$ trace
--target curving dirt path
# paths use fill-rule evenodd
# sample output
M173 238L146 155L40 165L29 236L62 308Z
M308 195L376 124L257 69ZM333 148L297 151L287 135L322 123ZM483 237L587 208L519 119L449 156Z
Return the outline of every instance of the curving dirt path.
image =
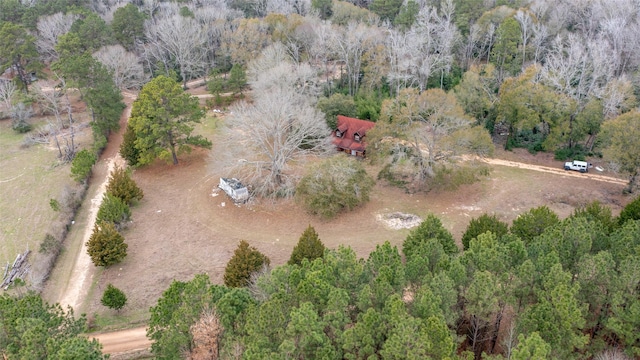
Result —
M129 329L106 333L93 334L89 337L99 341L103 346L102 352L106 354L113 354L126 353L147 350L151 347L151 341L146 336L146 327L139 327L137 328Z

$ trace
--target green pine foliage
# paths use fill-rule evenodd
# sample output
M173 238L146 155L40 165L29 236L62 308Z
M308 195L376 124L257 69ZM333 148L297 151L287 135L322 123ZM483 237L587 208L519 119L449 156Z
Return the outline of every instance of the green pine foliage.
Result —
M575 209L571 217L582 217L586 219L591 222L596 222L604 229L607 234L611 233L616 227L616 220L613 216L610 208L606 207L598 201L593 201L593 202L583 207Z
M106 189L106 192L118 198L128 205L131 205L133 201L140 201L144 195L142 191L131 177L131 173L126 169L116 166L111 173Z
M213 284L204 274L188 282L174 282L151 311L150 336L154 341L152 351L157 358L182 357L196 338L189 330L202 319L202 309L214 309L225 331L224 338L215 343L222 355L241 349L238 355L249 358L327 358L438 359L501 358L507 356L506 349L492 344L506 344L502 329L511 328L511 357L519 359L572 359L601 353L607 347L616 347L631 358L640 352L640 340L637 330L640 325L640 258L637 253L640 243L640 221L628 221L610 234L598 222L580 214L541 229L540 234L525 242L511 232L500 236L490 230L471 238L467 251L458 252L452 237L435 216L428 216L421 226L410 233L403 245L404 260L396 247L387 242L378 246L364 259L359 259L354 250L347 247L325 250L322 261L302 262L302 266L286 264L260 274L248 287L231 289ZM244 264L264 257L244 241L233 256ZM315 240L317 235L310 226L305 233ZM607 213L601 209L587 213Z
M117 311L121 310L127 303L127 298L123 291L117 288L111 284L108 284L106 290L105 290L101 299L101 305L108 307Z
M618 218L618 225L624 225L627 221L632 220L640 220L640 195L638 197L626 205L621 212Z
M136 160L137 165L149 164L159 158L178 164L178 155L190 151L195 147L210 149L213 144L201 135L193 134L195 124L200 123L205 114L199 105L198 98L186 93L180 84L171 78L162 75L153 79L143 87L133 104L129 121L129 126L135 133L135 139L132 144L138 152ZM126 146L132 146L128 142Z
M510 232L517 236L526 243L531 242L535 237L540 235L548 228L556 224L560 221L558 215L553 212L552 210L545 206L540 206L542 207L534 208L520 215L514 220L510 229Z
M479 235L489 231L495 234L499 238L506 234L508 231L508 224L499 220L496 215L483 214L479 217L471 220L461 240L464 250L468 250L470 241Z
M337 116L341 115L349 117L357 117L357 109L356 104L352 96L346 95L340 93L336 93L328 97L323 97L319 99L316 105L318 109L324 113L327 124L330 130L335 130L337 125Z
M459 250L450 232L444 228L441 221L434 214L429 214L426 219L424 219L418 227L411 231L403 243L402 251L406 258L410 258L417 252L421 245L431 239L436 239L442 246L445 253L450 255L458 253Z
M224 284L229 287L243 287L248 285L251 275L266 266L270 265L270 259L260 252L254 247L250 246L247 241L241 240L232 257L227 264L224 274Z
M363 166L358 160L345 156L335 156L312 168L307 175L302 178L296 189L296 199L305 206L308 212L326 219L332 218L342 212L351 210L369 201L369 195L375 183L372 177L367 174Z
M124 238L118 231L115 225L110 222L97 222L87 244L87 251L95 266L109 266L121 262L127 254L128 245L124 242Z
M290 258L287 264L294 265L294 264L301 265L303 258L311 261L324 256L325 246L320 240L316 231L310 224L307 229L303 233L293 250Z
M65 311L59 304L52 305L45 302L38 294L30 293L20 296L10 295L4 292L0 297L0 352L5 359L75 359L98 360L107 359L109 355L103 355L101 350L102 346L97 340L81 335L86 332L86 319L85 314L75 317L73 311L69 306Z
M78 152L72 161L71 166L71 175L74 180L78 182L83 182L87 180L91 174L92 169L97 160L96 155L88 150L85 149Z
M123 136L123 141L120 147L120 153L122 157L126 160L129 166L135 167L139 164L140 150L136 146L136 142L137 136L135 130L129 125L128 125Z
M122 226L126 222L130 220L131 216L131 211L129 205L121 199L108 192L104 195L102 203L98 211L96 221L99 222L110 222L118 226Z

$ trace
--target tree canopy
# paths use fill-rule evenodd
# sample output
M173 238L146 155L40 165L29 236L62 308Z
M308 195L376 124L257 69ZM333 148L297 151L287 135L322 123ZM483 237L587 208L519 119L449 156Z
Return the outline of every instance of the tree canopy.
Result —
M109 358L101 352L102 345L96 339L90 340L81 334L86 331L86 319L84 313L76 319L71 308L63 310L59 304L52 305L47 303L38 295L30 293L20 297L4 294L0 295L0 347L0 351L5 357L27 359L78 359L99 360Z
M192 147L211 148L211 142L200 135L193 134L195 123L199 123L204 115L198 104L198 99L184 92L180 84L174 80L165 76L158 76L144 86L133 105L129 122L131 128L135 133L135 148L139 151L137 161L138 165L149 164L157 158L172 161L174 165L178 164L178 154L191 151Z

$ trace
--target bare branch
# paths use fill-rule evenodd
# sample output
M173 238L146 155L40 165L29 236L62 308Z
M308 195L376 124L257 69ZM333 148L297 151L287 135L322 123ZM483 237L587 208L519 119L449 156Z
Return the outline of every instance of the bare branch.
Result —
M120 45L104 46L92 55L103 64L111 71L115 85L121 89L140 89L148 80L148 76L145 74L139 57L132 53L127 51Z

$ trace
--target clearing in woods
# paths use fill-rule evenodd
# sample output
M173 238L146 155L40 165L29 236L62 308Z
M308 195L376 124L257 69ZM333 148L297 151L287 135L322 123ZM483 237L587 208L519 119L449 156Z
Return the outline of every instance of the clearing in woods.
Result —
M341 215L330 221L323 221L307 214L292 200L236 206L225 194L215 188L220 178L234 175L225 173L211 173L208 162L213 160L206 151L196 151L190 155L182 157L179 165L175 166L159 163L135 171L134 178L145 193L145 197L133 210L133 222L123 234L129 246L127 258L122 263L101 272L87 301L84 311L108 317L114 314L100 305L100 297L109 282L121 289L128 295L129 303L120 313L119 317L142 324L148 316L147 309L153 305L173 280L188 281L197 273L207 273L214 283L221 283L224 269L239 241L244 239L271 258L273 265L285 263L300 235L309 224L315 227L325 245L332 248L342 245L351 246L359 256L365 256L384 240L400 246L410 230L393 230L379 220L379 215L396 212L425 216L430 213L437 215L458 240L471 219L486 212L493 213L509 223L520 213L537 206L546 205L565 218L578 206L597 200L610 206L616 214L626 200L621 194L625 182L595 181L586 176L565 173L558 162L551 160L539 165L560 169L556 174L542 169L520 169L509 164L495 165L489 179L463 187L456 191L421 194L407 194L402 190L377 183L370 202L354 211ZM503 153L499 156L511 157L512 161L531 161L527 152ZM375 176L377 168L367 167L370 174ZM224 149L216 147L215 135L213 154ZM212 127L216 120L208 120L204 125Z
M410 230L395 230L380 221L381 215L399 212L423 217L430 213L437 215L458 240L471 219L485 213L495 214L504 221L510 222L519 214L533 207L547 205L562 217L566 217L577 207L598 199L618 213L628 199L621 195L625 181L598 178L598 174L576 174L564 172L561 162L553 160L549 153L533 156L522 150L511 152L497 151L497 159L491 161L493 170L489 178L475 184L462 187L456 191L407 194L402 190L378 183L366 205L329 221L323 221L307 214L293 201L262 202L237 206L222 192L216 188L220 177L234 176L210 165L216 154L225 151L216 127L221 119L212 116L204 120L198 131L213 141L213 151L197 151L180 157L180 164L175 166L160 162L135 171L133 177L144 192L144 199L133 208L133 221L123 234L128 245L128 255L122 263L105 269L90 268L93 279L87 298L79 299L76 310L97 316L97 323L104 329L146 323L149 310L173 280L188 281L197 273L207 273L214 283L221 283L224 269L239 241L244 239L271 258L273 265L285 263L300 235L309 224L315 227L325 245L332 248L342 245L351 246L362 258L385 240L399 247ZM123 290L129 299L127 305L118 314L100 305L100 297L109 283ZM112 138L103 159L113 157L117 149ZM99 178L107 176L104 161L98 166ZM65 275L57 274L51 283L62 282ZM370 175L377 175L377 168L366 165ZM49 299L61 299L53 293L49 292ZM89 226L86 220L76 226ZM534 164L523 167L521 163Z

